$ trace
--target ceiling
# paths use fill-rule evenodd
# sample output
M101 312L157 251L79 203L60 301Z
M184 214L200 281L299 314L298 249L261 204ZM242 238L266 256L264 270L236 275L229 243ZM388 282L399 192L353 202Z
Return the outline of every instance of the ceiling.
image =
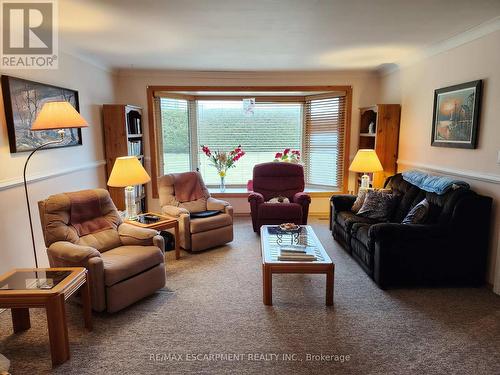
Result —
M62 50L94 61L109 68L247 71L293 70L376 69L386 64L398 63L406 57L500 16L500 0L247 0L67 0L59 2L59 36Z

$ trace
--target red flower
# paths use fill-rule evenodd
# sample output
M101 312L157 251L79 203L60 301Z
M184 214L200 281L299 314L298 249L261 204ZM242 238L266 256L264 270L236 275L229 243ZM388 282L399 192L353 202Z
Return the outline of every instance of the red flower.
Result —
M290 152L290 148L286 148L283 153L285 155L286 155Z
M209 148L207 146L203 145L202 146L202 150L206 155L207 156L211 156L211 152Z
M277 152L279 153L276 153L275 158L276 159L281 159L283 155L281 152Z
M291 153L295 155L300 156L300 151L298 150L292 150Z

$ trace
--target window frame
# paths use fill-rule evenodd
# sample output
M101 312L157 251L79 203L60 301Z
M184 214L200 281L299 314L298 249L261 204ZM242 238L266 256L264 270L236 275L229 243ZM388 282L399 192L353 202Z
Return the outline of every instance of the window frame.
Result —
M147 99L147 112L149 140L150 164L150 173L152 185L152 197L157 199L159 197L158 192L158 178L163 175L163 171L159 171L158 154L158 130L156 126L155 105L154 104L156 93L161 92L181 91L188 92L226 92L230 91L241 92L267 92L288 92L292 91L309 92L313 93L319 91L337 92L341 91L345 92L346 102L345 125L344 152L344 165L342 191L328 193L346 193L348 189L348 179L349 173L348 169L350 150L351 121L352 113L352 86L339 86L335 85L331 86L175 86L153 85L147 87L146 91ZM243 96L205 95L194 96L175 93L169 94L168 97L174 95L178 98L190 100L202 99L205 100L209 98L214 100L243 98ZM255 98L264 101L291 101L292 97L297 101L305 101L306 96L297 96L293 97L285 96L274 96L259 96ZM198 157L197 153L191 152L191 162L195 164ZM190 118L190 129L192 124ZM255 96L250 93L249 96Z

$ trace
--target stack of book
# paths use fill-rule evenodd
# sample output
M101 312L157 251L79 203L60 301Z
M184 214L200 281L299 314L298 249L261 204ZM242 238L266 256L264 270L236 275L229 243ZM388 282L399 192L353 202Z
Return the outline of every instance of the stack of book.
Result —
M313 261L317 260L315 253L313 248L302 245L292 245L288 246L281 246L279 251L278 260L283 261Z

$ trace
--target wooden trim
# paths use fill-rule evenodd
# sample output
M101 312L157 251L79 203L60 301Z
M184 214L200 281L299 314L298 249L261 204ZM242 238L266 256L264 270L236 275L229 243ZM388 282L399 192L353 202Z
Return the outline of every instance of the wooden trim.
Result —
M154 121L154 92L157 91L154 86L147 86L147 107L148 125L150 156L150 172L152 188L152 198L159 198L158 189L158 175L157 156L158 154L156 138L157 138L156 129ZM161 87L160 85L155 87Z
M157 199L159 197L158 190L158 182L159 174L157 162L158 151L157 148L157 134L154 119L154 93L160 91L265 91L275 91L279 92L292 91L328 91L337 92L342 91L346 93L346 133L344 141L345 142L344 151L344 172L343 191L347 193L348 183L348 165L349 149L351 122L352 98L352 87L347 85L315 86L178 86L152 85L146 87L147 101L147 108L150 154L150 171L152 187L152 197Z
M198 100L242 100L246 98L251 98L249 97L255 98L256 103L275 102L280 102L301 103L305 102L305 96L267 96L251 95L245 96L237 95L233 96L229 95L198 95L193 97L193 99Z
M345 118L344 141L344 153L343 158L344 166L343 187L342 193L347 193L349 185L349 169L350 151L351 129L352 107L352 87L349 86L346 90L346 105L345 112L346 120Z

